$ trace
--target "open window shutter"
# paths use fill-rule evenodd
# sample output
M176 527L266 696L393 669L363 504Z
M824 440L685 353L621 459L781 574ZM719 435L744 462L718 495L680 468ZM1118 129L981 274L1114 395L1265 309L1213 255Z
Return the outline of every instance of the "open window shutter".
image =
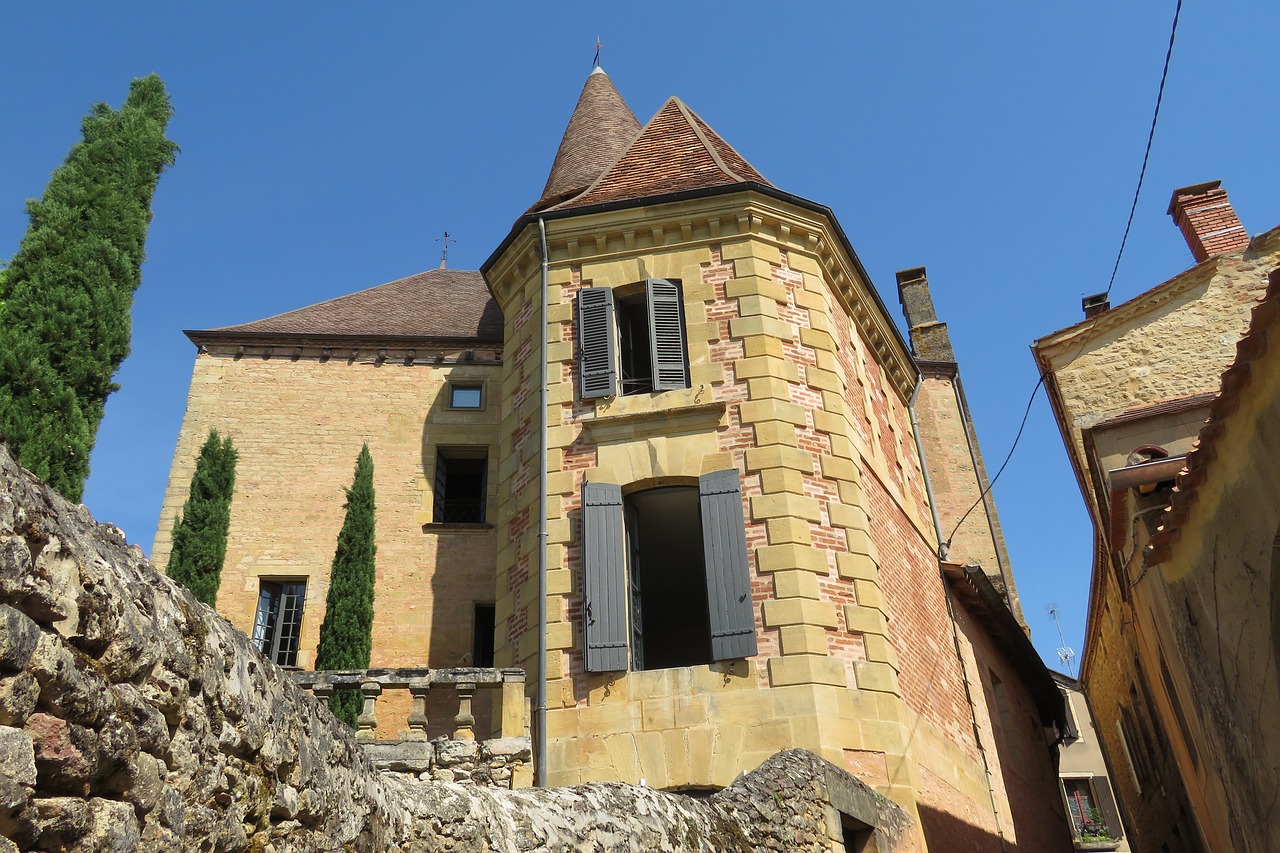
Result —
M581 398L586 399L612 396L616 395L615 328L613 292L609 287L581 289L577 298Z
M583 483L584 631L586 646L585 668L589 673L627 670L627 601L624 562L623 503L620 486L611 484Z
M1108 833L1116 839L1123 837L1122 828L1115 800L1108 779L1104 776L1094 776L1091 780L1099 810L1106 824Z
M447 478L447 462L444 456L437 453L434 483L433 510L433 523L441 523L445 522L445 509Z
M649 279L646 283L651 352L653 391L681 389L689 386L686 351L685 332L680 286L669 281L658 279Z
M750 582L740 479L737 469L710 473L699 477L700 505L711 634L712 659L722 660L754 656L757 652L754 611Z

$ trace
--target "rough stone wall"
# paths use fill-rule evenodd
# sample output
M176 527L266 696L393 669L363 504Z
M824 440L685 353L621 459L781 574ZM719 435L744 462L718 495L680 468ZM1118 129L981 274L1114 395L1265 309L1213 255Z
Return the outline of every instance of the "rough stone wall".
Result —
M473 633L473 602L493 602L495 533L489 529L431 526L436 454L438 446L479 445L490 448L490 495L496 494L497 367L481 363L435 364L424 350L408 365L403 352L389 352L385 361L369 350L352 360L340 354L328 359L309 347L296 359L275 350L268 358L256 350L237 357L236 348L213 346L196 358L187 407L153 549L153 561L162 568L169 555L172 522L186 497L199 448L211 427L232 438L239 454L227 553L216 609L240 629L251 633L262 579L304 579L307 583L298 666L312 669L328 586L328 575L358 452L366 440L373 455L377 504L377 576L371 666L469 666ZM479 411L449 410L446 390L450 379L487 382L485 408ZM408 694L390 692L379 704L381 737L398 737L409 709ZM433 698L430 719L444 721L456 713ZM476 354L482 362L495 354L481 351ZM490 518L497 516L490 499Z
M777 756L714 797L698 800L642 787L606 783L559 790L504 791L440 782L423 782L373 769L354 737L318 702L257 653L245 636L148 565L138 549L127 547L119 531L51 493L0 451L0 850L173 851L573 851L824 851L841 850L841 812L871 827L883 853L918 853L911 822L896 806L811 754L796 751Z

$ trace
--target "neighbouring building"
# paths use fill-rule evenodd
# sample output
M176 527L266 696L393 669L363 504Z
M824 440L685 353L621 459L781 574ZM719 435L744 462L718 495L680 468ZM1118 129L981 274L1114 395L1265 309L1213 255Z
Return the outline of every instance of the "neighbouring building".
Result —
M1059 778L1073 838L1079 846L1085 846L1088 839L1112 839L1115 845L1106 845L1100 841L1095 846L1122 851L1132 851L1125 834L1123 820L1112 789L1110 774L1087 699L1078 680L1054 671L1053 676L1064 698L1068 720L1060 750Z
M1280 227L1250 239L1217 181L1176 190L1168 210L1187 239L1197 265L1119 306L1086 298L1086 320L1035 342L1033 349L1095 530L1095 554L1081 675L1135 847L1141 850L1266 851L1280 849L1280 821L1275 804L1280 792L1280 686L1277 673L1276 538L1280 512L1271 474L1276 455L1276 351L1267 347L1277 308L1267 283L1280 265Z
M545 682L545 784L614 780L694 792L720 789L779 751L801 747L822 756L892 799L919 823L915 843L933 850L1070 850L1054 745L1066 724L1060 693L1027 639L993 504L984 500L942 561L925 467L941 485L946 519L984 490L985 475L950 349L925 372L896 327L830 209L776 188L681 101L672 97L643 127L599 68L586 81L541 195L477 272L436 270L254 323L187 334L200 348L153 557L162 565L199 445L212 427L233 436L241 456L219 610L284 664L311 666L345 487L362 441L375 458L378 551L373 666L493 665L525 669L534 705ZM906 304L928 294L920 269L900 276ZM918 440L928 448L923 465L911 412L918 393L929 409ZM546 375L546 450L540 447L543 369Z

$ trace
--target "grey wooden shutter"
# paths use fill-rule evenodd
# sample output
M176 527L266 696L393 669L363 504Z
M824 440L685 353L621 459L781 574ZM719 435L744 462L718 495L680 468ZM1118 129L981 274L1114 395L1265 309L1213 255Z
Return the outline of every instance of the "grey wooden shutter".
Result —
M624 564L623 502L620 487L612 484L583 483L583 537L585 669L590 672L627 670L627 600Z
M705 474L699 478L700 506L713 661L754 656L757 652L754 612L749 573L740 479L737 469Z
M648 279L646 283L651 356L653 390L658 391L684 388L689 387L686 350L685 328L680 287L672 282L659 279Z
M1094 776L1091 780L1099 810L1106 825L1108 833L1113 837L1118 839L1124 836L1116 803L1108 779L1104 776Z
M616 392L615 325L613 292L609 287L580 289L577 299L580 385L582 399L614 396Z

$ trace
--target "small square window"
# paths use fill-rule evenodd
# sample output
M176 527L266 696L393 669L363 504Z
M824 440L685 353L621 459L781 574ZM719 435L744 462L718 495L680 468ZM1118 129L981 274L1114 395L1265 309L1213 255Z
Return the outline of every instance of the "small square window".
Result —
M478 384L450 384L449 408L462 409L479 409L483 407L483 399L482 386Z

